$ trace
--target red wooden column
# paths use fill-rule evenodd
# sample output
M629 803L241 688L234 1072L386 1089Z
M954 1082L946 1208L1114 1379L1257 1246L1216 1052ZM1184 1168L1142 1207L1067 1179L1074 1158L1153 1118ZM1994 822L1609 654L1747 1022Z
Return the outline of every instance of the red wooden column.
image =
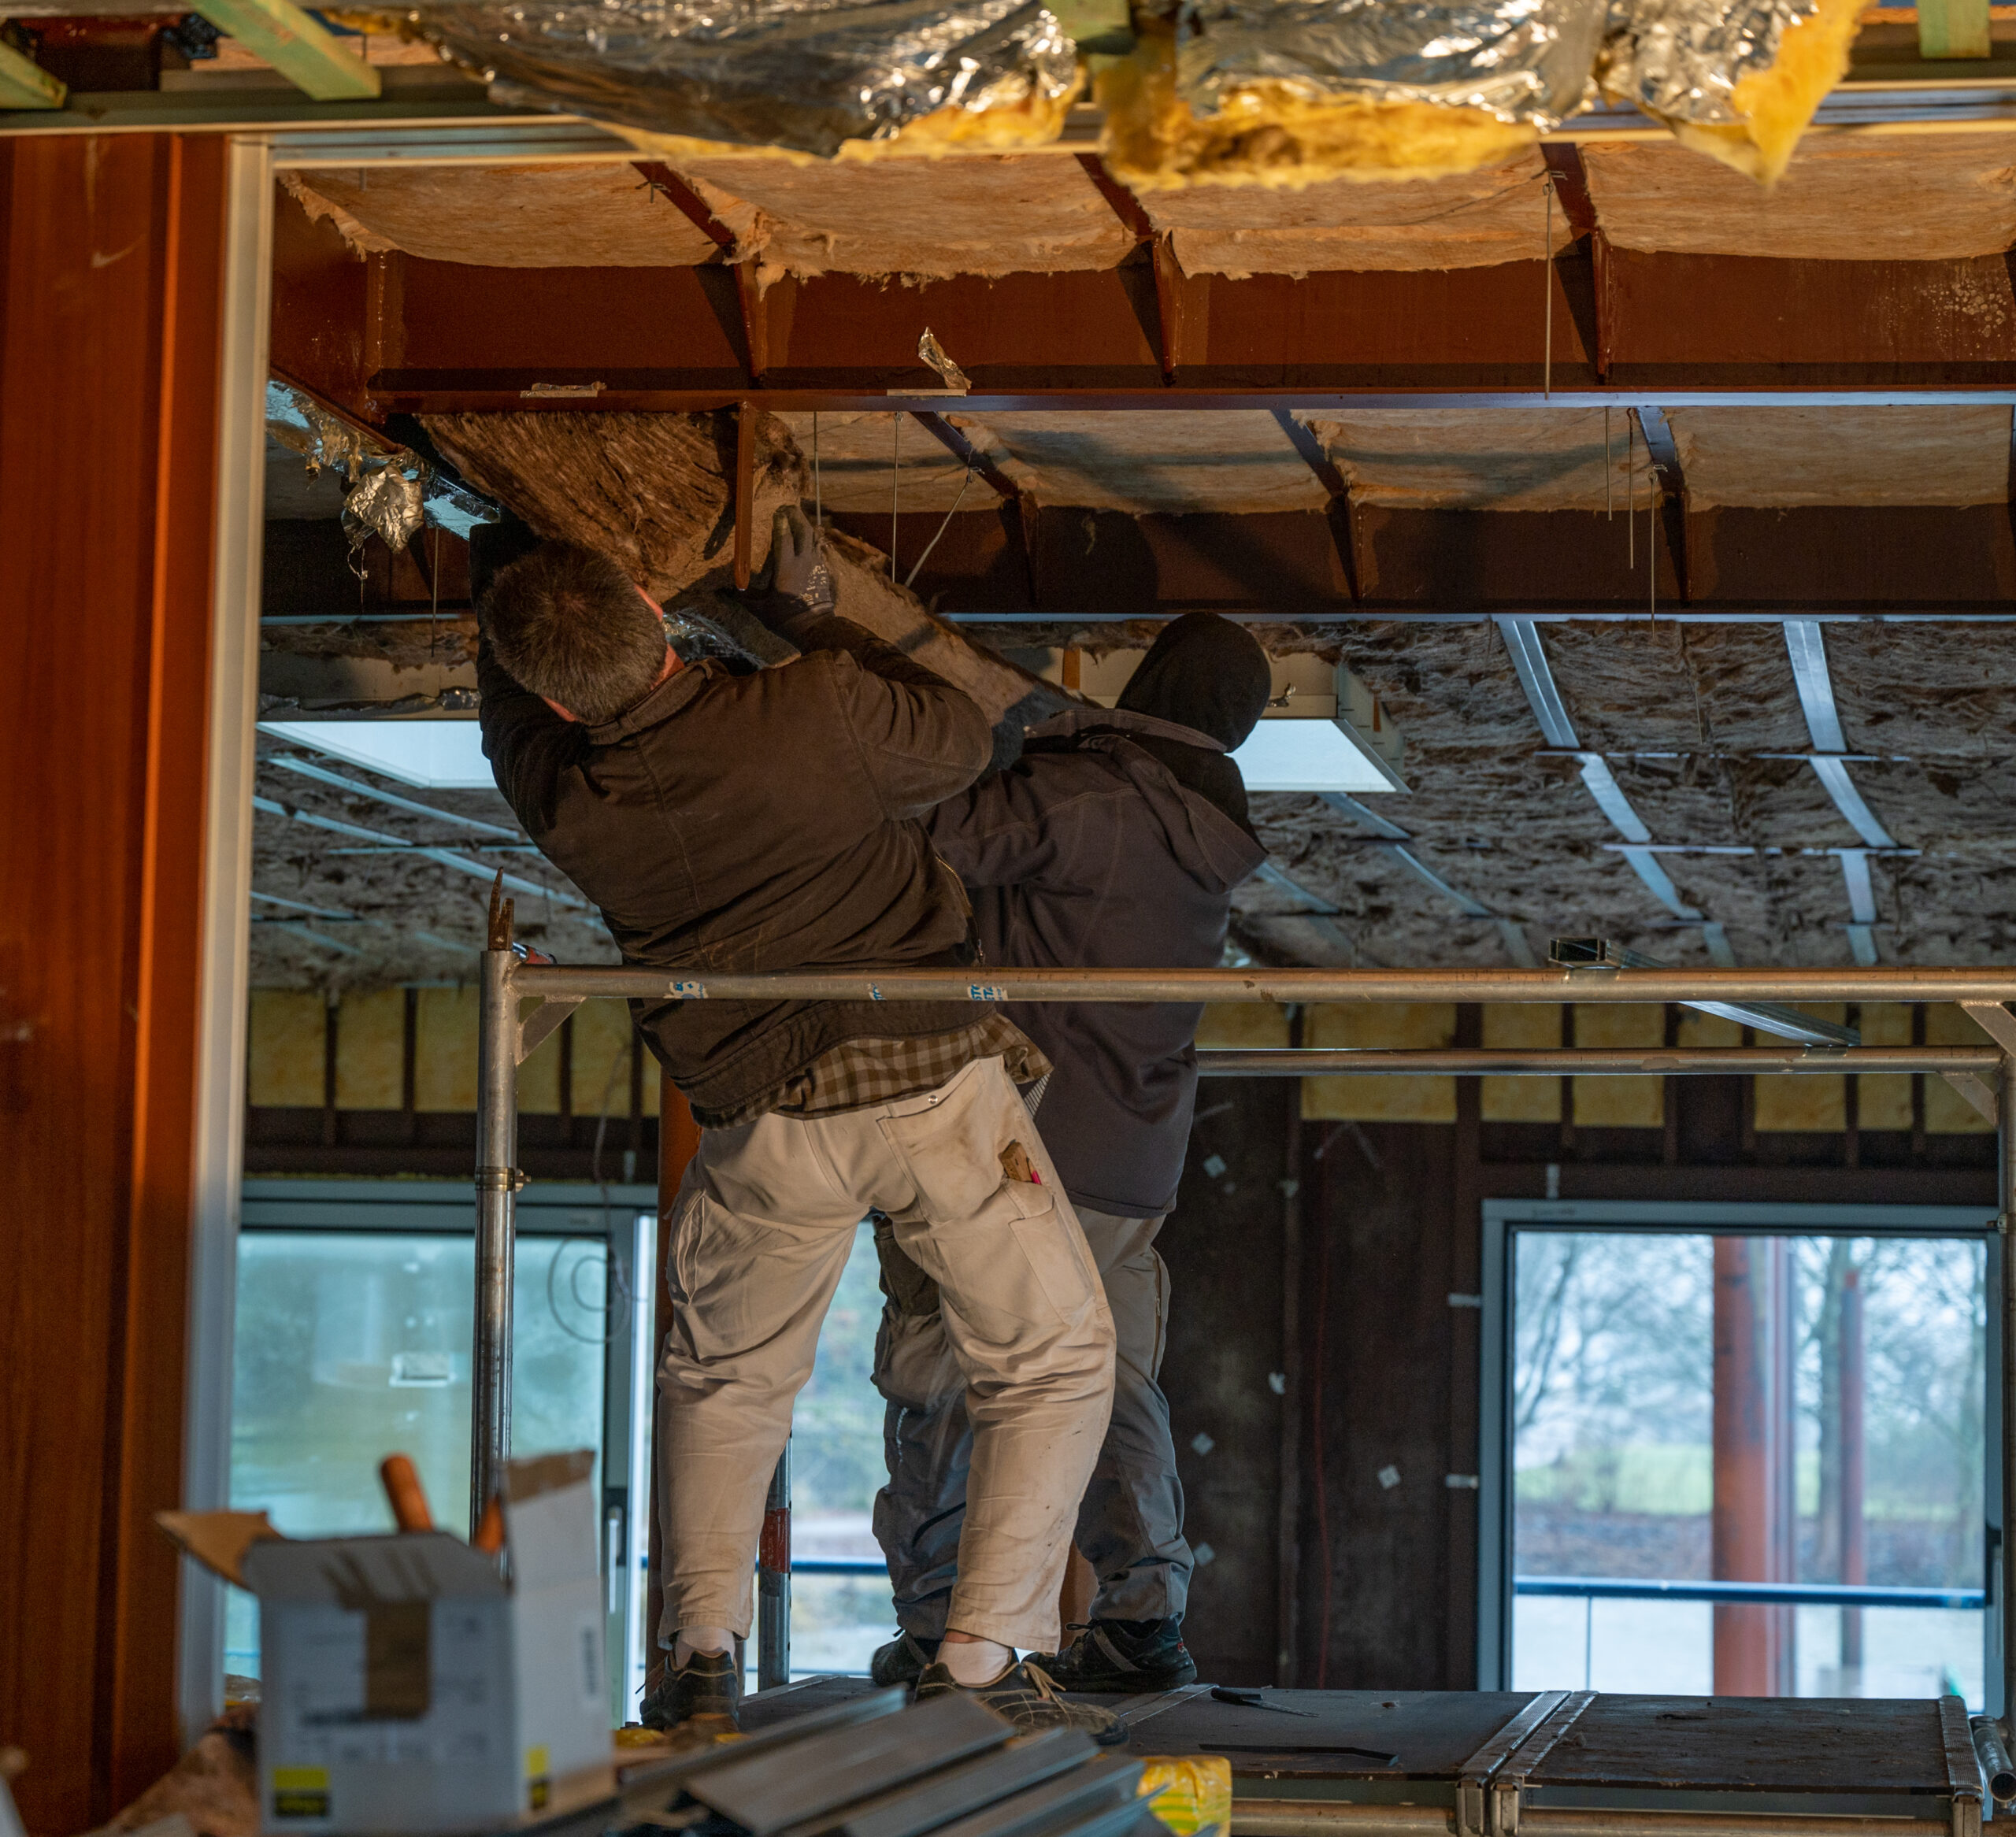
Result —
M0 1728L30 1757L15 1789L31 1831L59 1832L94 1825L174 1761L177 1565L150 1516L180 1502L198 1007L225 151L221 139L127 135L0 141Z
M1718 1236L1714 1241L1712 1576L1718 1580L1768 1581L1790 1580L1794 1564L1789 1320L1790 1271L1784 1239ZM1792 1610L1777 1605L1717 1602L1713 1609L1713 1690L1716 1695L1773 1696L1792 1694Z

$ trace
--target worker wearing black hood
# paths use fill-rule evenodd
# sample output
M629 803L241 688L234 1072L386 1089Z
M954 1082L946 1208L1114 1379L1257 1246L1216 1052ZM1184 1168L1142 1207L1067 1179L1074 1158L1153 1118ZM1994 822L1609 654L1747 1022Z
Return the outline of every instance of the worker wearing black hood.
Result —
M934 846L965 881L988 963L1014 967L1212 967L1222 961L1232 892L1265 858L1249 824L1244 785L1228 754L1247 739L1271 693L1268 658L1251 633L1213 614L1189 614L1165 628L1112 709L1077 709L1031 731L1019 761L937 807L926 823ZM1053 1062L1036 1119L1102 1275L1117 1337L1114 1416L1078 1517L1074 1542L1091 1563L1099 1584L1085 1637L1044 1665L1064 1689L1127 1691L1171 1689L1195 1677L1180 1631L1191 1568L1166 1405L1158 1384L1169 1282L1153 1239L1175 1199L1195 1102L1197 1004L1014 1004L1004 1009ZM951 1358L931 1283L878 1225L887 1304L877 1346L876 1380L888 1402L886 1444L891 1477L876 1502L875 1529L889 1561L902 1635L875 1655L878 1682L917 1676L943 1636L964 1513L969 1443L962 1380Z

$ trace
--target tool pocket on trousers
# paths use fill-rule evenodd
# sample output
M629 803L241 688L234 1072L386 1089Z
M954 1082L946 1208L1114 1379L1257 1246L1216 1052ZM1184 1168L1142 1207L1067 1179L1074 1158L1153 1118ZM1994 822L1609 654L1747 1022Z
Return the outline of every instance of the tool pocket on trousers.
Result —
M972 1061L936 1092L880 1119L880 1129L909 1172L917 1191L919 1209L932 1223L949 1223L976 1213L1003 1183L1002 1155L1018 1130L1028 1133L1027 1118L998 1059Z

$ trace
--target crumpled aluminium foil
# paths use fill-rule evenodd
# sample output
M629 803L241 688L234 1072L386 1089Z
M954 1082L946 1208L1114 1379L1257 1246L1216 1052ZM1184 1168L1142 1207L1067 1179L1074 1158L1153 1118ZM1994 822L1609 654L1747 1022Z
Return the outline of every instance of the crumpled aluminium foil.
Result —
M1530 123L1548 131L1584 104L1605 24L1605 0L1461 0L1436 5L1418 0L1187 0L1178 20L1177 93L1199 117L1217 113L1228 90L1256 81L1279 80L1311 97L1420 102L1478 109L1507 122Z
M390 463L363 477L345 494L341 518L354 555L371 534L379 535L395 554L402 551L423 527L424 496L421 480Z
M831 157L847 139L880 140L947 105L974 113L1065 96L1075 80L1076 49L1054 16L1036 0L602 0L593 5L512 4L506 0L452 0L421 6L412 17L421 33L490 82L495 100L579 113L658 133L752 146L775 146Z
M1740 126L1744 119L1732 106L1731 95L1739 80L1773 65L1786 28L1814 16L1819 9L1805 0L1614 0L1600 80L1605 92L1663 119L1701 125Z

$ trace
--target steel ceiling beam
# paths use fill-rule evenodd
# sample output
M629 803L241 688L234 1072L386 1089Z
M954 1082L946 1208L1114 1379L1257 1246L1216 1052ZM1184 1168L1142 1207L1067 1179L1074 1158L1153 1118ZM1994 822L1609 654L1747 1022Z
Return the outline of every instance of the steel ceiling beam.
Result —
M1641 402L1634 411L1660 491L1659 512L1674 572L1677 599L1684 605L1689 598L1688 512L1686 483L1674 438L1662 406ZM1648 565L1656 568L1656 554L1648 556Z

